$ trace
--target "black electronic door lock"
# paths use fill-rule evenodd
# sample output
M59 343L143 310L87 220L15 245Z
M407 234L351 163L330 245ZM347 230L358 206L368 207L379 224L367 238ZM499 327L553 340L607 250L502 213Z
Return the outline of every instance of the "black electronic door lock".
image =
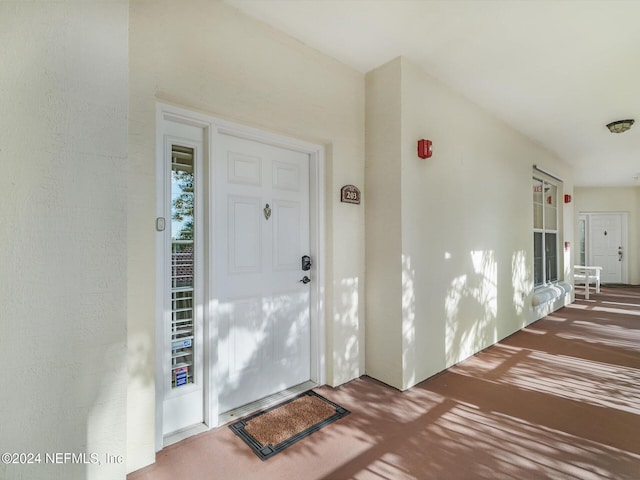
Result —
M304 271L308 271L311 269L311 265L312 265L311 259L309 256L305 255L306 256L302 256L301 263L301 269Z

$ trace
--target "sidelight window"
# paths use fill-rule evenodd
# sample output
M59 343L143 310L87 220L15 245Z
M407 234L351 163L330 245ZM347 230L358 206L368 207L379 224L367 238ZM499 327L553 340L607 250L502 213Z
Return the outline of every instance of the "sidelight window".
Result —
M172 244L171 261L171 353L172 388L177 388L194 382L194 342L195 338L194 291L194 164L194 149L173 144L172 151L171 194L171 240Z

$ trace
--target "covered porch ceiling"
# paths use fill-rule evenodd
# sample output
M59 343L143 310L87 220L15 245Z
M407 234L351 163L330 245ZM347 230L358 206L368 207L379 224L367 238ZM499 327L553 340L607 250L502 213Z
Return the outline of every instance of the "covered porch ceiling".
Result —
M605 126L612 121L629 118L640 120L640 2L617 0L596 1L420 0L224 0L229 4L316 49L364 73L400 55L419 65L427 72L560 157L574 168L575 186L640 186L640 121L626 133L612 134Z

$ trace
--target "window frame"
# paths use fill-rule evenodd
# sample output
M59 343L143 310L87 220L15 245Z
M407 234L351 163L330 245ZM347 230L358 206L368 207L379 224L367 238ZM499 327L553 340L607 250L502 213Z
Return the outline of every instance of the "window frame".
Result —
M532 177L533 195L533 233L534 251L533 270L534 288L555 284L560 281L560 233L559 224L560 218L559 197L560 185L550 180L545 176L533 173ZM552 267L548 262L555 257L555 263ZM551 237L555 238L555 246L549 241ZM553 190L552 197L546 194L548 190ZM541 199L537 202L537 193ZM535 190L538 185L540 190Z

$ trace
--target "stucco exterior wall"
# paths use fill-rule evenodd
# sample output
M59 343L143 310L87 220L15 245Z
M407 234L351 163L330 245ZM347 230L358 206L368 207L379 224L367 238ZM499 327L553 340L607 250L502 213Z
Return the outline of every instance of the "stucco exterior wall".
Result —
M575 248L573 219L579 211L629 211L630 282L640 284L640 260L637 254L640 219L640 189L577 189L573 192L571 169L557 158L401 58L379 68L365 76L220 2L155 0L85 2L60 0L55 2L0 2L0 109L0 162L4 168L0 183L4 198L0 205L0 349L3 360L0 395L0 452L66 452L127 459L108 464L0 465L0 478L116 479L155 461L156 258L156 103L164 102L325 146L325 256L326 290L326 382L337 386L366 372L403 390L512 333L541 315L532 308L533 266L531 183L533 163L565 179L560 193L574 194L574 203L562 205L563 239ZM338 202L340 187L352 183L365 192L360 206ZM434 140L434 156L427 160L418 159L415 150L419 138ZM571 247L563 255L564 277L570 281Z
M0 465L0 479L124 479L126 431L126 233L127 227L126 182L128 87L128 2L39 1L35 2L0 2L0 162L2 166L0 214L0 349L2 361L0 376L0 452L41 453L40 463ZM63 457L61 463L48 462L46 455L60 453L81 455L74 460ZM105 462L107 453L118 459L112 463Z
M154 461L155 349L155 289L156 268L154 258L155 232L155 103L161 101L325 146L326 160L325 184L326 258L317 260L324 263L327 283L325 292L327 383L337 386L364 373L363 317L364 271L364 203L358 206L339 202L340 186L352 184L364 189L364 76L220 2L192 0L186 2L133 0L130 13L130 183L136 187L129 190L129 296L128 325L129 331L128 470L134 470Z
M397 319L402 318L402 243L401 226L402 222L401 205L401 121L401 72L393 62L380 67L366 76L366 147L367 157L365 169L367 206L366 213L366 308L369 320L366 325L366 374L397 388L402 388L402 352L403 344L401 332L397 327Z
M380 324L402 336L402 378L387 383L406 389L509 335L542 315L532 309L533 287L533 250L532 165L537 164L565 179L560 195L572 192L571 169L554 156L428 75L402 57L366 75L368 84L373 84L380 75L389 76L392 68L400 78L400 87L390 84L386 96L400 95L400 114L396 121L401 126L400 137L391 141L397 146L395 168L401 179L400 198L393 218L399 218L400 232L390 227L385 233L392 245L399 234L402 246L393 253L402 267L400 300L396 289L390 288L376 292L378 303L402 302L402 314L391 318L382 316L376 309L367 308L367 332L379 330ZM418 158L415 145L423 137L433 141L433 156L425 160ZM367 333L367 362L370 356L386 355L386 347ZM380 282L375 257L367 255L367 286ZM370 204L374 204L385 195L384 189L368 191ZM572 241L572 222L568 222L560 241ZM569 257L566 251L561 269L570 281ZM390 135L390 131L367 130L367 136ZM564 217L572 218L571 205L562 205ZM367 150L367 173L370 160L376 162L375 156ZM373 240L367 235L367 249Z

